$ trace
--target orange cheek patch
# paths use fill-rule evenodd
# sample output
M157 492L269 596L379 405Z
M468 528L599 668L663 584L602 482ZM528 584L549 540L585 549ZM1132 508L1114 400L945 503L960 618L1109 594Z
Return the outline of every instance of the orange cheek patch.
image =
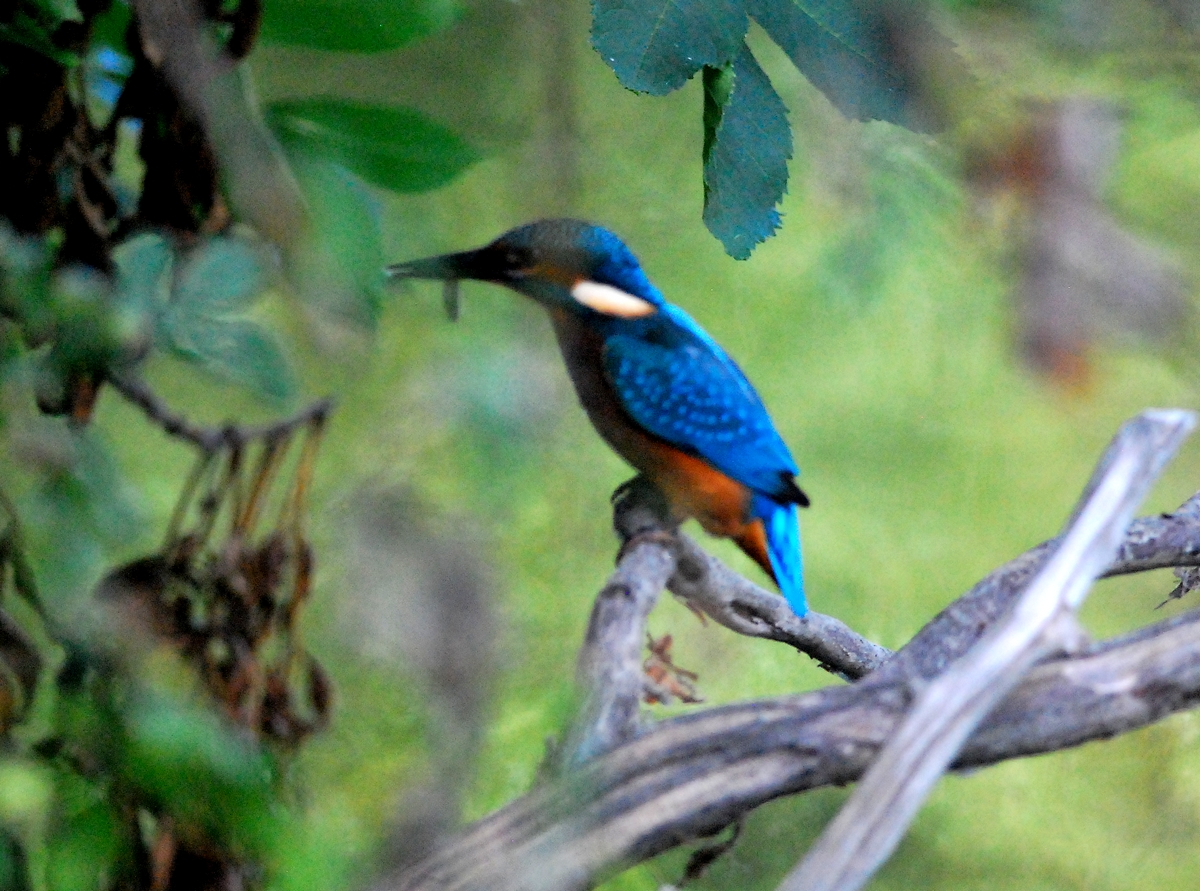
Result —
M579 280L578 276L557 266L545 263L540 263L524 270L527 277L553 282L569 289L573 287Z

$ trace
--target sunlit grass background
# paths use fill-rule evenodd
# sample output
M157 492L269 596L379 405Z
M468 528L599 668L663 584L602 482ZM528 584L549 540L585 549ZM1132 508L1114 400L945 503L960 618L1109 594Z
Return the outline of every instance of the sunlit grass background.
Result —
M700 85L657 100L626 93L586 43L587 10L571 7L572 70L549 68L556 53L530 28L538 10L478 6L457 27L406 52L367 58L264 49L250 60L263 100L323 93L416 104L472 139L487 157L450 187L418 197L377 196L387 258L395 260L482 244L510 226L567 209L619 232L669 299L684 306L734 355L758 388L799 461L813 506L802 518L809 602L882 644L899 647L944 605L1007 559L1057 532L1106 443L1122 421L1148 406L1196 406L1195 363L1130 343L1096 348L1087 387L1066 390L1031 373L1014 356L1009 296L1014 285L1004 220L962 189L954 155L934 141L884 124L848 124L763 42L754 45L791 110L797 145L782 231L742 264L729 259L701 224ZM433 525L472 540L493 573L501 670L489 695L490 718L468 788L464 819L478 818L529 789L551 738L571 715L574 662L592 600L613 564L608 495L630 472L596 437L574 399L540 309L499 288L467 283L460 323L446 321L437 287L418 285L391 293L375 344L330 361L294 332L309 396L336 394L338 405L320 461L313 520L320 574L306 636L338 685L336 718L291 769L326 847L296 858L279 879L286 888L361 881L372 873L383 834L408 790L428 775L431 739L424 696L401 657L379 658L370 625L354 619L349 516L362 491L400 488L428 510ZM1200 864L1200 719L1185 714L1114 741L945 779L874 888L1193 888ZM1134 230L1171 241L1192 270L1200 183L1199 82L1188 65L1148 81L1137 52L1071 53L1016 20L970 18L952 25L988 99L963 127L981 129L1016 108L1018 97L1106 96L1123 103L1126 131L1110 204ZM704 625L668 598L650 619L653 634L673 634L677 662L700 671L699 688L709 704L801 691L836 682L787 648ZM750 818L741 841L696 887L772 889L833 812L845 793L827 790L765 807ZM134 410L108 396L98 418L143 496L148 529L161 528L181 481L187 453L140 423ZM1175 584L1168 572L1101 583L1085 610L1086 625L1099 637L1147 623L1193 604L1158 605ZM552 122L541 117L547 77L569 80L576 107L579 189L571 207L540 175ZM152 371L163 394L211 420L264 412L248 399L164 361ZM1142 511L1171 510L1200 486L1200 444L1189 443ZM674 853L611 880L611 888L648 889L679 878L686 854ZM759 572L725 543L705 544L760 582Z

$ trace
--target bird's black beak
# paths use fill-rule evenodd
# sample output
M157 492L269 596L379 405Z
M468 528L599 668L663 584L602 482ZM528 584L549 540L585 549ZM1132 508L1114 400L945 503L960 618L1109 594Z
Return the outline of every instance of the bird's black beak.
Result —
M408 278L442 280L475 279L489 281L499 280L502 272L501 264L493 251L484 248L475 250L437 256L391 265L385 268L389 278Z
M532 252L526 247L509 243L503 237L489 245L473 250L421 259L385 267L389 278L429 279L445 281L444 298L447 311L453 321L458 318L458 282L464 278L500 284L520 290L520 284L529 274L535 262Z
M460 306L458 282L463 279L471 279L487 281L502 281L504 274L502 257L489 247L475 250L437 256L386 266L386 274L393 279L417 279L440 280L444 282L443 301L448 316L453 322L458 319Z

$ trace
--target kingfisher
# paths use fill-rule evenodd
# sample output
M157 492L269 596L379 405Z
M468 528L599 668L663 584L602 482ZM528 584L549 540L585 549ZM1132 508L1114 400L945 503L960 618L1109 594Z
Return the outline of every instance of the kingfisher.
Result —
M500 284L533 299L548 312L566 367L582 405L599 435L664 496L675 522L694 517L709 534L733 539L776 583L798 617L807 612L803 585L797 507L808 507L809 499L795 482L798 467L754 388L733 359L682 309L666 301L627 246L609 230L577 219L540 220L511 230L481 248L390 265L386 270L391 278L442 280L451 318L457 316L457 282L467 279Z

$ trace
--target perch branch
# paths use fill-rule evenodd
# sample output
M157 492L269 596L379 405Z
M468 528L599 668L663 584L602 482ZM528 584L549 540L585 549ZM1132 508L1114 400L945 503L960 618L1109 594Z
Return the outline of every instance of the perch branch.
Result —
M877 668L891 655L891 651L861 636L837 619L810 610L803 619L798 617L783 598L752 583L706 552L690 537L680 534L678 538L679 569L667 584L670 591L700 609L718 623L740 634L783 642L817 660L824 668L849 679L860 678Z
M892 734L911 701L912 681L933 676L973 644L1035 576L1055 542L1046 542L1001 567L948 607L865 682L786 698L709 709L659 723L630 742L478 821L432 856L383 881L375 891L489 888L584 888L600 877L712 832L776 797L855 780ZM954 766L975 767L1068 747L1130 731L1200 702L1200 609L1159 623L1073 655L1052 659L1036 667L972 734ZM1200 492L1172 514L1142 518L1131 523L1107 576L1165 567L1200 564ZM712 586L749 586L763 603L782 599L743 580L711 558L720 569L703 582ZM755 636L781 639L787 628L767 611L756 616ZM684 550L671 588L689 571ZM646 539L641 549L670 548L662 540Z
M486 888L509 891L583 889L610 874L696 838L711 834L749 811L780 796L856 781L894 734L912 699L908 685L897 678L889 682L833 686L808 694L708 709L668 720L565 777L537 789L469 827L431 857L376 885L374 891L445 891ZM1200 702L1200 610L1195 610L1078 654L1056 658L1034 668L972 735L955 762L955 768L976 767L1060 749L1130 731Z
M656 547L652 542L634 543L625 552L616 570L596 599L578 661L577 682L584 694L584 704L575 720L564 750L562 764L569 769L634 737L640 731L639 713L646 682L642 658L647 618L676 567L676 559L670 548Z
M1068 527L1036 576L1009 611L957 663L921 688L912 707L846 803L796 869L782 882L781 891L856 891L864 885L895 848L934 786L979 723L1036 663L1052 653L1075 649L1083 634L1074 617L1092 584L1117 554L1133 512L1170 457L1197 422L1192 412L1176 411L1147 411L1123 426L1100 463Z

